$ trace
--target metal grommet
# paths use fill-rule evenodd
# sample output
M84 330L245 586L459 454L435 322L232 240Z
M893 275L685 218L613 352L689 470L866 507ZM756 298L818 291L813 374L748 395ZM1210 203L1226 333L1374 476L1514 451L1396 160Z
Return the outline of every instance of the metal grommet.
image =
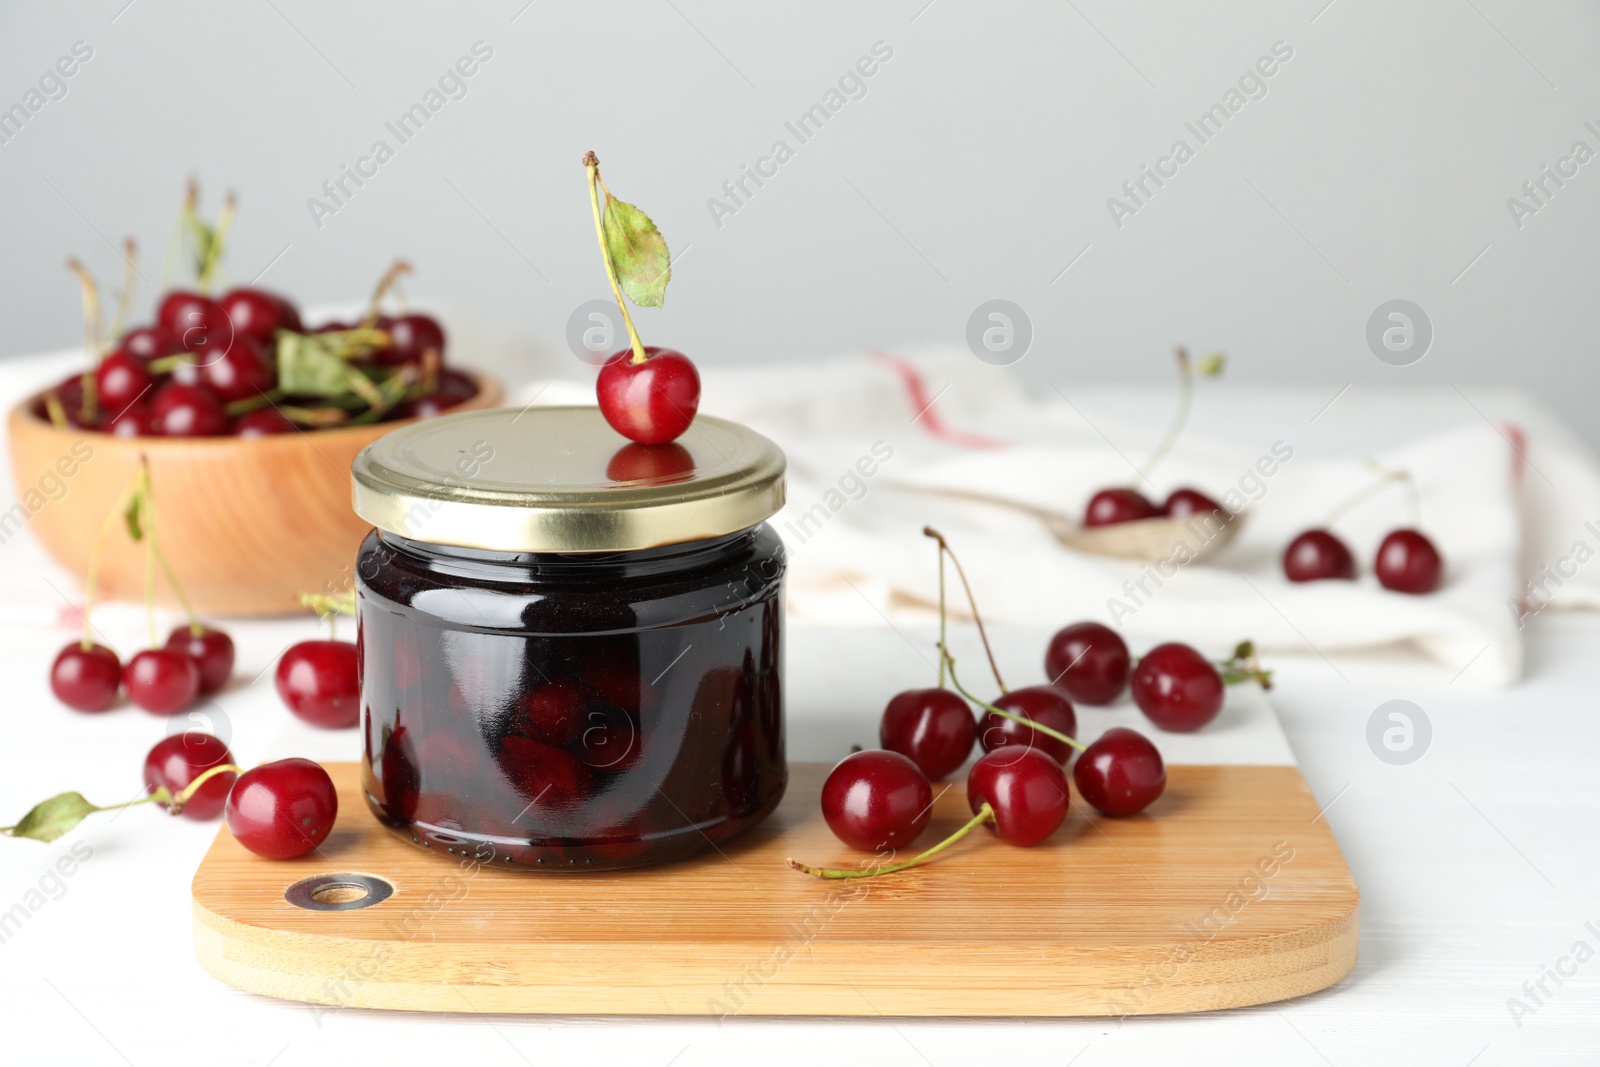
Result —
M384 901L393 894L394 888L387 880L370 875L351 873L337 873L313 876L294 883L284 893L286 901L299 908L320 911L340 911L361 909Z

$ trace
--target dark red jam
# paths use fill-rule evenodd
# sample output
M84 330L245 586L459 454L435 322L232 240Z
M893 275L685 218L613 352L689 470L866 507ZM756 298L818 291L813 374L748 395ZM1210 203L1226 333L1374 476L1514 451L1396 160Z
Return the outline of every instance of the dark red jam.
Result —
M602 554L497 552L426 543L374 530L360 548L357 580L364 739L363 784L368 804L380 820L417 846L452 855L470 854L501 867L560 871L596 871L641 866L691 856L754 825L777 805L786 785L781 687L783 545L765 523L728 536L645 550Z

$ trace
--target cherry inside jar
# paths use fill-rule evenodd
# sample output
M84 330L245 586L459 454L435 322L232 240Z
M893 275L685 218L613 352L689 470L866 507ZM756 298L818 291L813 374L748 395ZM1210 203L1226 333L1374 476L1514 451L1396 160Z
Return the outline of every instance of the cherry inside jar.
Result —
M377 817L412 843L449 856L470 855L495 866L545 871L597 871L648 865L693 855L754 825L777 805L786 784L782 703L782 580L785 563L782 541L765 522L706 537L623 550L539 551L450 543L450 539L486 541L615 545L636 536L594 531L594 512L561 538L502 523L500 534L448 523L409 524L402 511L362 510L362 459L357 459L357 511L381 522L359 548L357 582L366 800ZM451 507L516 485L537 484L530 510L549 512L553 482L589 494L604 515L614 501L632 523L663 532L713 474L702 468L689 478L649 470L644 479L586 481L568 467L541 482L534 459L494 467L517 441L490 438L481 470L447 492ZM729 526L771 506L757 509L724 511L717 521ZM495 423L493 412L448 417ZM644 500L645 520L623 502ZM702 466L727 466L728 451Z

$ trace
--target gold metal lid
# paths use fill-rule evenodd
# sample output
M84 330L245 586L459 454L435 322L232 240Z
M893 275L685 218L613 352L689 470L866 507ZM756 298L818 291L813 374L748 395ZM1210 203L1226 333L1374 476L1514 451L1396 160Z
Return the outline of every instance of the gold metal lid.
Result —
M776 445L748 428L700 414L682 438L670 445L646 446L629 443L608 426L596 407L534 407L466 412L427 419L397 429L362 449L352 464L355 512L383 531L426 542L499 551L579 553L631 551L731 534L763 522L783 505L785 457Z

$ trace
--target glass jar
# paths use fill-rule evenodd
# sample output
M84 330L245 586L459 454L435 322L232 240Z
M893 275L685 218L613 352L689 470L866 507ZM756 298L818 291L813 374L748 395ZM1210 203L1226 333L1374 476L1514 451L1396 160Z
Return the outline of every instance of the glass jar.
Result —
M680 444L635 446L619 440L594 408L533 408L454 414L401 427L364 450L353 465L355 510L376 527L359 548L357 582L366 800L378 819L419 847L527 870L604 870L646 865L691 855L751 827L776 806L786 785L782 696L784 550L765 520L782 505L784 460L777 446L742 426L701 415Z

